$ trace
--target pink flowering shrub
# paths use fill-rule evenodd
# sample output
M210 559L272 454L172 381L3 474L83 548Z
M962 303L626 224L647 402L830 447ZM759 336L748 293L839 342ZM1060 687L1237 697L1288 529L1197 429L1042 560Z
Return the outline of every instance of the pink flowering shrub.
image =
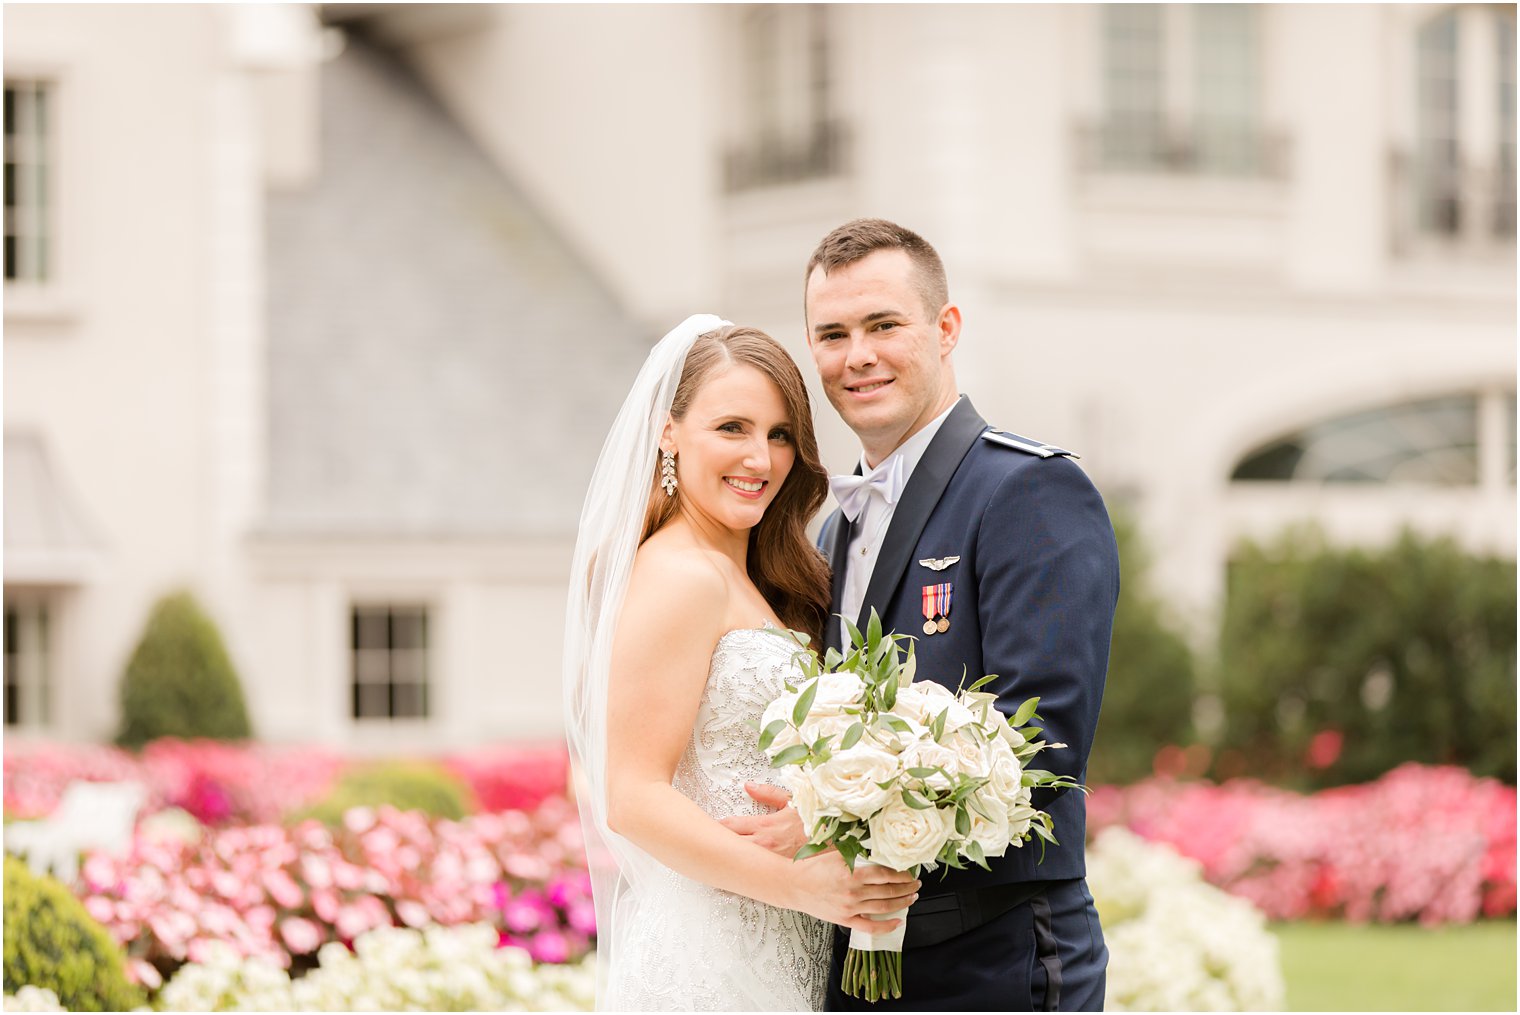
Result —
M52 812L70 781L138 781L148 788L145 813L178 806L209 826L238 822L272 822L326 794L345 763L340 755L328 749L281 747L253 743L237 744L207 740L183 741L165 738L148 743L139 755L118 748L89 745L46 745L7 749L4 759L4 805L8 814L20 818L36 818Z
M207 825L278 822L328 795L349 761L329 749L165 738L148 743L137 756L120 748L89 745L31 745L7 750L4 759L4 806L13 818L30 819L50 814L70 781L139 781L149 788L145 814L169 807L180 807ZM498 747L442 758L443 767L469 785L482 811L532 810L548 799L565 795L568 778L568 757L563 743Z
M567 791L569 772L568 752L563 741L544 744L501 746L443 758L441 763L451 773L469 786L481 809L486 811L531 810L549 798L563 796Z
M482 814L457 822L386 808L352 808L336 831L309 820L292 828L260 824L211 830L198 843L138 837L128 855L91 854L83 866L78 890L87 908L127 950L133 975L150 986L179 963L204 961L218 940L232 946L240 956L266 956L288 969L294 957L312 956L325 941L349 942L375 927L494 922L505 943L522 945L540 962L574 962L590 949L595 929L580 830L573 806L562 798L549 798L536 811Z
M1099 787L1087 801L1090 832L1119 824L1152 841L1163 842L1199 862L1209 882L1250 900L1272 918L1337 917L1362 922L1418 921L1427 925L1469 922L1481 916L1502 917L1516 913L1516 790L1492 779L1477 778L1460 768L1405 764L1373 782L1301 795L1243 779L1217 784L1157 778L1127 787Z

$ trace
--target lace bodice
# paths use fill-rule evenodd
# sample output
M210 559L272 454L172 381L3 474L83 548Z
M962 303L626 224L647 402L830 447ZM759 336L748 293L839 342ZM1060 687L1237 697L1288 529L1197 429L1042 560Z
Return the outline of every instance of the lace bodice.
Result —
M822 1010L833 934L829 925L805 914L777 908L696 882L663 867L658 882L631 893L618 917L619 936L605 1007L632 1010ZM781 784L758 745L757 724L767 705L783 693L786 679L800 680L792 659L799 646L777 628L731 630L718 641L690 741L676 769L672 785L715 819L764 811L744 790L745 781Z
M756 727L766 707L784 692L787 679L795 683L802 678L791 660L800 647L779 628L731 630L720 639L713 655L707 684L694 724L692 737L672 779L675 787L715 818L758 814L764 811L744 790L745 781L781 785L779 777L757 745Z

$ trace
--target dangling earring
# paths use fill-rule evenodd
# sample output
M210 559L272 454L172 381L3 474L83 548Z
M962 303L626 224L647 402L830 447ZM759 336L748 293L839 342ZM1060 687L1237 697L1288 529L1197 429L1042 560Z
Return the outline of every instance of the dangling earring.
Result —
M660 483L668 498L674 496L678 485L675 473L675 453L668 451L662 450L661 478Z

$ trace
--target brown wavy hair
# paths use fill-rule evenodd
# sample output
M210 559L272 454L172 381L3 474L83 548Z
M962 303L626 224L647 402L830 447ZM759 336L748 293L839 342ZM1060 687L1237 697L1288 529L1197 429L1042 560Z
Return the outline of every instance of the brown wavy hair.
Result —
M818 645L828 613L831 577L825 558L808 538L804 527L823 503L827 490L827 473L820 461L808 389L796 364L782 346L763 331L749 327L729 325L698 337L687 355L670 412L676 422L683 420L697 391L718 369L739 363L756 368L776 385L785 404L796 454L792 468L758 524L750 532L746 567L751 580L785 625L810 635ZM660 486L659 452L650 464L650 494L641 543L677 514L681 494L668 497Z

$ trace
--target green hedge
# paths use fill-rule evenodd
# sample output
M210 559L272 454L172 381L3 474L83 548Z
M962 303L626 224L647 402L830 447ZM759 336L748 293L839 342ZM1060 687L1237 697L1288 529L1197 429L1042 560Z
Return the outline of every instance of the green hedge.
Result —
M130 659L120 686L122 726L116 742L132 749L159 737L235 740L251 737L251 729L241 686L216 626L187 591L162 598L154 607L143 636Z
M8 854L4 860L4 992L9 995L28 985L52 989L65 1009L72 1011L126 1011L145 1003L138 990L126 978L122 952L108 932L90 917L81 902L54 878L34 876L24 862Z
M1089 761L1087 780L1090 784L1129 783L1152 774L1155 755L1162 746L1187 744L1193 740L1192 708L1195 689L1195 661L1189 646L1169 622L1163 602L1152 593L1148 579L1150 560L1132 521L1123 512L1115 511L1114 523L1121 568L1120 596L1116 610L1107 678L1098 729Z
M459 820L474 810L469 787L440 767L431 763L396 761L370 764L354 768L344 774L327 797L293 817L296 821L314 818L326 824L338 824L347 809L360 806L377 807L386 803L402 811L419 810L433 816Z
M1426 539L1407 532L1383 549L1329 548L1315 530L1294 530L1267 546L1244 544L1231 561L1220 648L1221 687L1228 731L1215 768L1220 777L1244 774L1318 787L1372 779L1405 761L1455 764L1514 783L1516 770L1516 570L1514 561L1471 556L1446 539Z

